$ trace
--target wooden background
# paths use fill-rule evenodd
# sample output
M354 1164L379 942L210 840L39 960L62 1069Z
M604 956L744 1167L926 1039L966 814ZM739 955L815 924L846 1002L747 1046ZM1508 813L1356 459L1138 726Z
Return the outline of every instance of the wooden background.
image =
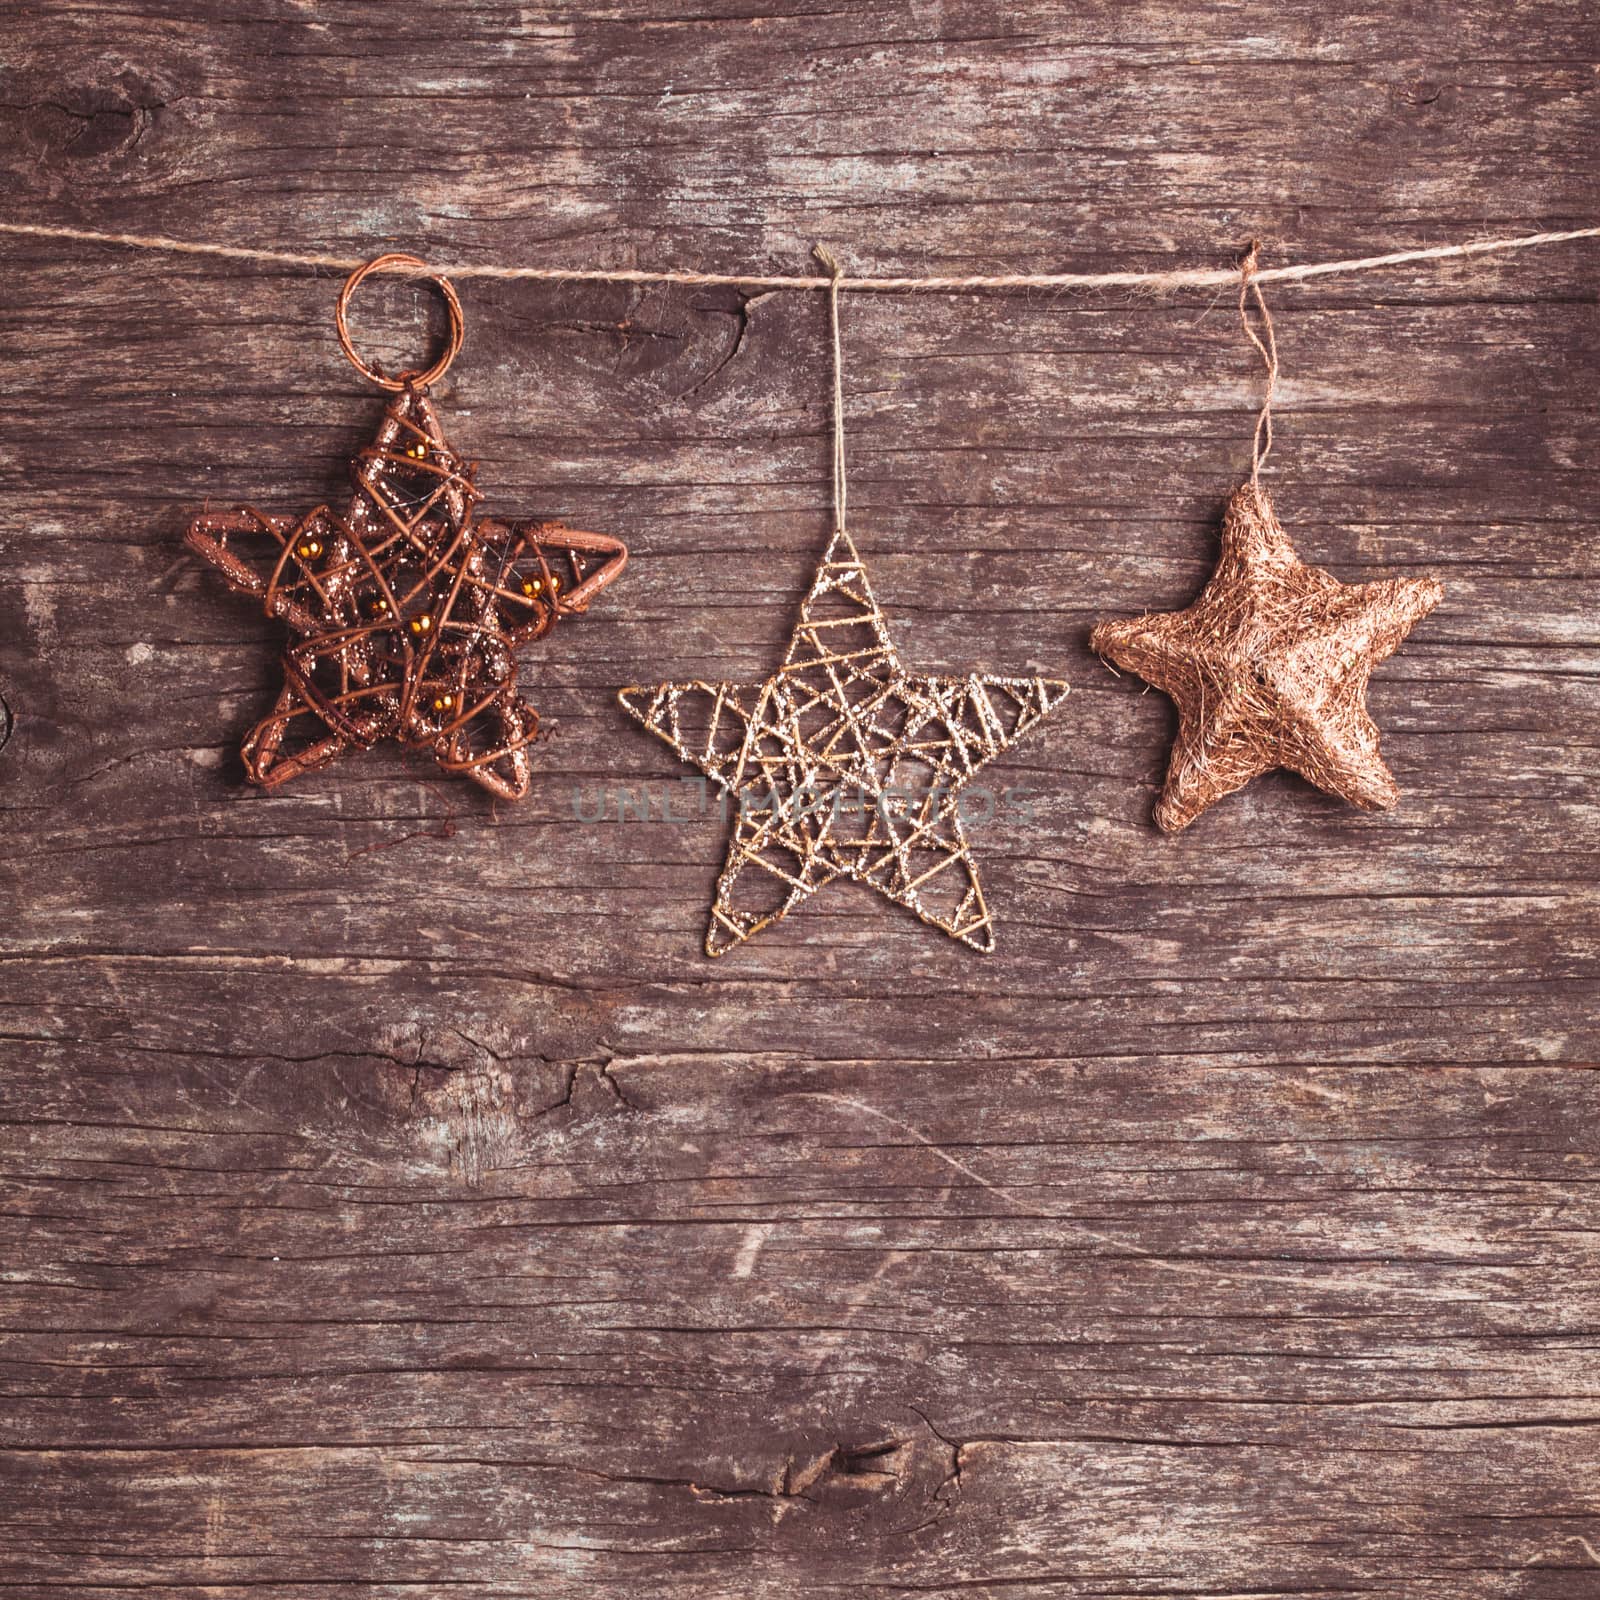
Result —
M857 298L845 304L854 529L910 667L1065 674L1069 705L993 770L1038 796L1032 820L976 831L1001 949L985 961L865 892L839 887L717 965L700 953L722 826L574 821L604 791L676 795L682 768L614 705L620 683L770 672L827 532L825 324L818 297L467 283L468 346L438 396L496 511L563 516L628 539L636 563L591 615L524 653L528 691L556 728L525 806L424 784L391 747L266 796L242 786L236 741L272 699L278 633L180 551L184 522L206 500L296 511L335 496L379 409L333 344L334 275L4 240L0 687L16 722L0 761L0 1172L0 1583L17 1596L884 1596L1600 1596L1600 1395L1595 1192L1600 732L1596 248L1323 281L1273 294L1286 373L1271 489L1303 552L1347 580L1431 570L1448 593L1372 690L1404 806L1371 818L1273 777L1170 840L1149 824L1172 712L1086 653L1092 619L1186 601L1209 570L1220 503L1244 472L1257 375L1224 295ZM12 0L0 18L0 165L5 216L359 255L398 245L455 260L799 270L820 238L862 270L926 272L1225 264L1253 232L1278 262L1593 223L1600 215L1594 6L1263 3L697 0L694 6ZM371 349L412 357L424 294L391 286L359 308Z

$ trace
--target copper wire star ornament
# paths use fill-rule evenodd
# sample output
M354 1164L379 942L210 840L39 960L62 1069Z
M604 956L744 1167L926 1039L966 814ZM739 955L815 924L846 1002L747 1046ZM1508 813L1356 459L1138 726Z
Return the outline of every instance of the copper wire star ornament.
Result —
M1239 312L1245 333L1265 361L1268 386L1255 429L1252 479L1233 494L1223 520L1220 558L1201 596L1185 610L1103 623L1091 632L1090 648L1169 695L1178 707L1179 727L1155 820L1164 831L1180 831L1218 800L1272 769L1286 768L1358 807L1384 810L1398 802L1399 789L1381 757L1379 732L1364 702L1371 673L1440 601L1443 587L1431 577L1348 586L1300 559L1260 485L1260 472L1272 445L1271 405L1278 369L1272 321L1254 277L1259 253L1254 244L1243 261ZM1258 337L1248 315L1252 298L1264 331Z
M981 674L953 677L910 674L902 667L852 540L839 528L822 559L779 672L761 684L682 682L621 690L621 705L737 802L733 829L716 892L704 948L715 957L769 926L837 877L862 882L978 951L994 949L994 928L965 832L961 792L982 768L1061 703L1069 687L1061 680Z
M354 493L342 518L323 505L298 520L245 509L200 515L187 531L186 543L219 571L231 587L260 599L268 616L285 621L295 636L283 654L284 683L272 712L245 737L241 752L249 781L270 788L386 738L429 750L444 771L466 775L499 797L521 800L530 786L529 756L540 719L517 689L516 648L547 633L560 617L578 614L624 570L628 552L619 540L550 522L478 520L474 467L451 450L426 389L448 366L461 342L461 311L448 281L435 277L451 311L451 345L428 373L388 380L358 360L343 320L350 293L370 271L426 272L414 257L386 255L351 275L339 298L336 320L342 347L360 371L394 393L372 442L351 463Z

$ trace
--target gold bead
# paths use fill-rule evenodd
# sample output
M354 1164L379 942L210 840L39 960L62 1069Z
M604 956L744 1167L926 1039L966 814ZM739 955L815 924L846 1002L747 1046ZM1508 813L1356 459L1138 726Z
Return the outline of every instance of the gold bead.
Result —
M430 614L424 613L413 619L410 624L411 630L414 634L421 635L430 631L432 626L432 619Z
M312 559L321 555L323 547L319 540L303 540L297 547L297 555L303 559Z

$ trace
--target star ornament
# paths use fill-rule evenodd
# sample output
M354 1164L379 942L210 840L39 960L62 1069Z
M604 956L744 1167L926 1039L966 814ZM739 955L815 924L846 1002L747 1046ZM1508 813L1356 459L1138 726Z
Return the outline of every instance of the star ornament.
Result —
M546 522L504 522L476 517L475 467L452 452L426 391L409 385L388 405L374 440L352 463L354 494L342 519L323 506L298 519L242 510L203 514L190 525L185 541L236 589L262 600L266 614L287 624L294 636L283 654L284 684L273 710L244 738L242 756L249 781L270 788L388 738L430 752L443 771L465 775L501 798L522 799L530 786L528 749L540 726L537 713L518 692L515 650L586 607L624 569L628 552L619 540Z
M995 945L992 921L966 837L961 792L984 766L1063 702L1069 686L1060 680L991 676L940 677L905 672L850 536L840 528L833 536L805 600L782 667L762 684L686 682L623 689L621 705L737 803L733 831L715 894L705 948L716 957L771 925L836 878L854 879L983 953Z
M1216 801L1276 767L1289 768L1320 788L1364 809L1388 809L1399 799L1399 789L1379 753L1379 732L1366 710L1365 695L1371 673L1439 603L1443 590L1435 578L1395 579L1350 586L1301 561L1262 490L1248 483L1234 494L1225 512L1219 562L1199 599L1182 611L1102 623L1091 633L1090 648L1169 695L1177 705L1180 725L1155 820L1166 831L1180 831Z

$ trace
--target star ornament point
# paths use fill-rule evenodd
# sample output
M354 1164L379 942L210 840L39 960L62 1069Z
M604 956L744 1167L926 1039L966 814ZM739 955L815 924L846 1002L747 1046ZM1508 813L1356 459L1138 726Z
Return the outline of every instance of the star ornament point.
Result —
M990 761L1059 706L1069 690L1064 680L973 673L963 677L908 673L902 666L850 535L840 529L828 545L778 671L758 685L694 681L625 688L618 694L622 706L734 802L731 836L715 895L704 948L717 957L771 925L835 879L859 881L982 953L994 949L993 922L966 836L966 823L995 806L964 805L963 790Z
M1102 623L1091 633L1090 648L1168 695L1178 707L1179 729L1154 819L1164 831L1179 832L1216 801L1276 767L1290 768L1318 787L1362 809L1389 809L1400 792L1380 753L1380 737L1364 703L1371 673L1440 602L1443 587L1432 577L1346 585L1300 559L1262 490L1247 483L1232 497L1224 518L1219 562L1200 597L1185 610Z

